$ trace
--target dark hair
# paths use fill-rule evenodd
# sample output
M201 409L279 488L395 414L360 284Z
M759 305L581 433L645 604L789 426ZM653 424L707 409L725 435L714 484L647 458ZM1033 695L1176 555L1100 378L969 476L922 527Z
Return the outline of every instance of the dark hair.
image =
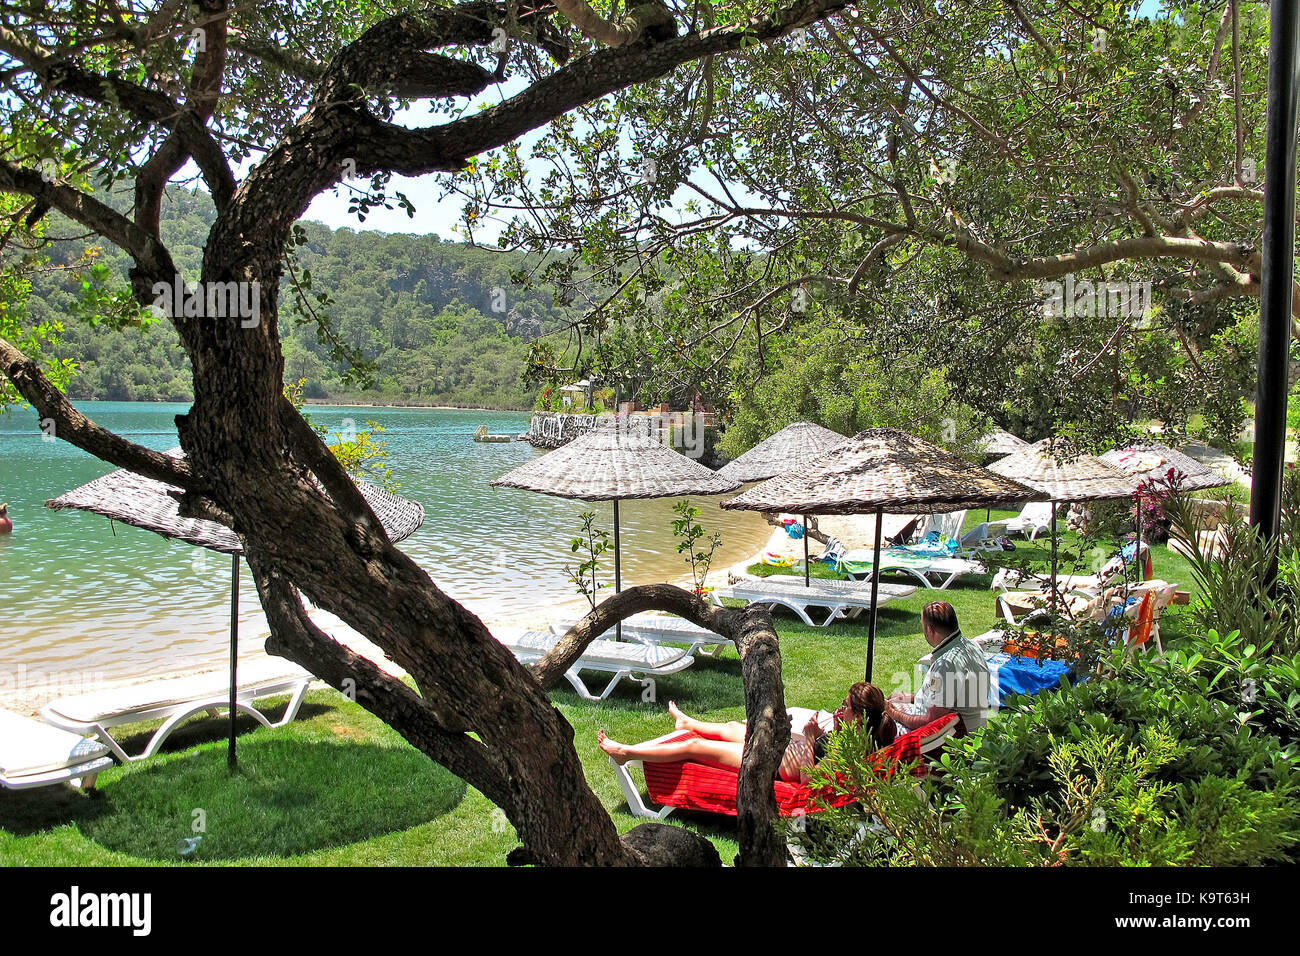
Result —
M948 635L959 630L959 626L956 612L952 605L945 601L935 601L925 605L922 612L923 623L929 625L941 634Z
M882 691L874 685L865 681L853 684L849 690L848 697L849 707L868 727L878 747L883 747L893 743L897 736L897 727L893 720L885 715L886 700Z

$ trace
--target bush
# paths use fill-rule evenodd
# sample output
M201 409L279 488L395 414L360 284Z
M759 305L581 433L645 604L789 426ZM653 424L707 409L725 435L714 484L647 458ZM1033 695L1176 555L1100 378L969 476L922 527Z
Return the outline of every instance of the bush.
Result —
M936 773L921 789L879 779L858 756L861 742L837 739L814 772L827 794L851 794L858 805L821 813L797 834L813 860L896 865L1237 865L1288 861L1300 839L1300 771L1297 767L1297 705L1300 701L1300 660L1265 656L1237 635L1210 635L1166 657L1127 661L1120 651L1108 662L1109 675L1050 694L1014 699L980 733L951 744L936 764Z
M1235 707L1239 715L1246 715L1252 725L1295 748L1300 740L1300 654L1267 654L1236 631L1221 637L1213 630L1202 639L1188 646L1175 649L1151 668L1161 667L1168 685Z
M1139 525L1143 539L1149 543L1161 543L1168 540L1170 533L1170 518L1165 507L1167 500L1174 494L1166 483L1152 479L1139 483L1139 492L1135 497L1135 503L1129 510L1135 525Z
M1228 500L1218 530L1223 552L1216 555L1213 549L1203 547L1198 535L1202 524L1190 498L1180 494L1171 495L1163 504L1171 522L1171 536L1187 556L1201 596L1190 609L1194 622L1205 633L1227 634L1237 631L1263 654L1295 654L1300 651L1300 517L1300 475L1292 465L1284 473L1281 518L1281 541L1275 545L1262 540ZM1278 568L1276 593L1271 593L1260 586L1276 553Z

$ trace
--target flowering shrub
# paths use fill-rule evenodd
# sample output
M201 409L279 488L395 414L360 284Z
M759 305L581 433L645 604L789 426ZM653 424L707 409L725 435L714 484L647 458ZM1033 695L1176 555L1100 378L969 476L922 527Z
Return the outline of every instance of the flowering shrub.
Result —
M1170 519L1165 510L1165 504L1178 487L1184 477L1171 467L1163 479L1149 479L1139 483L1134 499L1134 504L1130 511L1135 523L1140 527L1143 540L1158 544L1167 540L1170 532Z

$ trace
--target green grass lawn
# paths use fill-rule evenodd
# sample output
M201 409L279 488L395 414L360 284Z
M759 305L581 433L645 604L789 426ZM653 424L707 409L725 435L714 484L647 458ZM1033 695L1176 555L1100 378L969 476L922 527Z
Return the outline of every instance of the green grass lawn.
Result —
M103 772L92 796L57 788L17 793L0 790L0 865L500 865L515 842L512 829L484 797L414 750L377 719L330 689L310 692L297 722L269 731L242 717L240 743L241 769L232 776L225 767L225 718L196 720L173 735L163 753L152 760ZM639 686L627 683L600 705L583 701L566 684L551 697L575 729L577 745L589 782L623 831L638 823L627 810L607 759L595 742L598 728L629 742L660 735L673 728L663 704L673 698L687 711L713 719L744 718L739 659L732 649L715 659L701 658L691 668L658 681L658 702L641 702ZM787 705L831 708L863 673L867 626L866 617L810 629L791 614L778 613ZM978 634L997 623L988 576L970 576L942 592L927 590L880 608L874 680L888 690L910 682L917 658L928 650L920 632L919 611L931 599L951 601L967 634ZM726 862L736 854L734 826L729 819L690 814L669 819L713 838ZM1156 575L1191 588L1187 562L1160 545L1153 549ZM1183 609L1174 607L1161 624L1166 643L1178 637ZM192 836L196 810L205 826L204 838L189 855L181 855L182 840ZM128 751L138 752L148 728L127 728ZM968 524L983 520L972 511Z

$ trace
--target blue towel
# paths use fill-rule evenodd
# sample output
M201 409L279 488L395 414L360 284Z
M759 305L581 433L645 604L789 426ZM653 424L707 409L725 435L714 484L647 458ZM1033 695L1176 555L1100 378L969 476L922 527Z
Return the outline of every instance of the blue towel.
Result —
M989 656L988 662L998 694L1000 703L1004 703L1008 697L1014 694L1032 695L1044 690L1055 689L1063 676L1069 681L1070 663L1050 660L1041 661L1033 658L1016 657L1006 653Z
M900 546L897 550L910 552L917 555L941 557L948 557L957 553L960 548L959 542L953 539L944 540L937 532L931 532L919 542L913 544Z

